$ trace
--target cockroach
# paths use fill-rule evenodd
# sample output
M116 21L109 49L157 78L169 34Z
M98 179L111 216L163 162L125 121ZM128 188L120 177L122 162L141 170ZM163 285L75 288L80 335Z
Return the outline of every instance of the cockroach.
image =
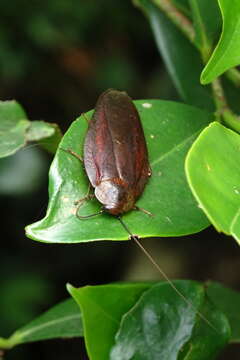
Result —
M137 244L164 278L186 303L194 308L193 304L181 293L170 279L139 241L138 236L132 234L128 227L122 220L121 215L133 209L142 210L150 215L153 215L146 210L138 208L135 204L138 198L140 197L151 174L146 143L143 130L137 110L130 97L124 92L112 89L109 89L100 95L97 101L94 113L89 123L84 145L84 155L83 160L86 173L91 184L94 189L95 196L102 205L101 210L97 213L84 216L77 214L82 202L93 195L88 195L84 198L79 200L76 214L79 219L85 219L106 212L118 218L121 223L130 236ZM208 325L213 326L196 308L196 312ZM79 155L68 149L67 151L82 161Z
M84 164L86 172L91 184L95 190L95 196L103 206L102 210L113 215L120 215L134 209L136 201L143 191L148 179L151 175L151 171L148 159L148 155L146 143L138 112L130 97L125 92L109 89L99 96L93 116L90 121L88 131L85 139L84 150Z

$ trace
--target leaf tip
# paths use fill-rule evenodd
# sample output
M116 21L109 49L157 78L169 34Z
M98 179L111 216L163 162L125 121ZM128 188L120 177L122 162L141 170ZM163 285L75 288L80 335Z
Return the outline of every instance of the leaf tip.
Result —
M74 293L76 289L74 286L69 283L67 283L66 286L66 288L69 294L73 297L74 297Z
M206 85L208 84L213 80L208 78L210 77L208 77L206 71L206 67L205 67L202 72L200 76L200 81L201 85Z

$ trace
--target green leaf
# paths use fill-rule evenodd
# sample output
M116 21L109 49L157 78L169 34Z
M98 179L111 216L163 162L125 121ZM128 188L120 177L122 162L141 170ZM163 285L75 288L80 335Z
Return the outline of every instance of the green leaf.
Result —
M206 298L199 311L206 318L210 325L207 329L206 327L206 322L199 318L194 327L190 341L185 345L183 350L180 353L177 359L180 360L203 360L210 359L208 360L218 359L218 355L222 350L228 343L230 338L231 332L230 326L227 318L224 313L217 309L212 303L207 300ZM215 330L211 327L214 326Z
M227 317L229 321L231 328L232 332L230 342L240 342L240 315L239 311L240 297L240 293L231 289L224 287L220 283L210 282L207 288L207 294L216 307L224 313Z
M189 6L189 0L172 0L173 4L182 12L187 16L191 17L191 12Z
M32 121L30 126L26 134L27 141L37 141L43 138L47 138L53 135L55 131L51 124L47 123L43 121Z
M223 27L221 36L219 41L212 55L204 69L201 75L201 84L207 84L223 73L230 68L240 64L240 39L239 35L240 29L240 4L239 0L218 0L222 15L223 21Z
M238 163L240 144L240 135L228 129L216 122L214 122L207 127L200 135L194 143L189 152L186 159L186 173L189 184L200 206L218 231L222 231L227 234L231 234L231 227L240 208L240 173ZM236 240L240 241L240 237L235 236Z
M15 101L0 101L0 158L8 156L14 154L18 150L25 145L26 141L25 136L26 131L30 124L22 107Z
M149 151L149 155L152 171L152 175L137 205L151 212L154 216L149 216L139 211L131 211L124 215L123 219L133 233L142 237L157 236L177 236L197 232L209 225L208 221L197 205L186 182L184 170L184 160L190 146L199 133L212 119L212 115L199 109L183 104L157 100L143 100L135 102L140 114ZM74 202L84 197L88 193L89 183L82 165L79 160L62 149L70 149L82 155L83 142L87 127L87 123L85 117L81 117L73 123L65 135L56 154L50 170L49 181L49 204L46 217L40 221L26 227L27 236L35 240L59 243L68 243L97 240L122 240L127 239L128 235L118 220L108 214L80 221L75 215L76 209ZM82 215L97 213L101 206L95 199L84 203L80 210ZM86 116L90 118L90 112Z
M209 87L202 86L199 82L199 78L203 67L201 59L197 50L185 37L169 19L164 15L160 9L149 0L135 0L134 3L141 8L148 18L159 50L174 84L182 99L187 103L193 105L212 111L214 110L214 105Z
M110 350L114 342L114 336L119 327L122 315L126 313L136 302L141 294L153 284L142 283L130 284L125 284L115 284L96 286L86 286L78 289L73 287L70 285L67 286L69 292L80 306L83 317L84 339L85 337L86 346L91 360L105 360L109 358Z
M58 304L51 309L34 320L27 325L13 333L8 339L0 338L0 349L9 349L15 346L20 344L43 340L58 338L67 338L78 337L83 336L82 321L81 314L77 305L73 299L68 299Z
M41 146L48 151L54 154L56 151L62 136L61 131L57 124L48 123L43 121L32 121L28 130L26 134L27 141L38 141Z
M53 153L55 153L62 136L58 125L47 123L43 121L29 121L22 107L15 101L0 101L0 158L9 156L16 152L30 141L38 141L44 148Z
M234 237L234 238L238 240L239 243L240 239L240 209L239 209L234 218L231 225L231 233Z
M217 1L201 0L189 0L192 12L193 20L194 27L196 36L195 37L195 45L199 48L204 60L208 60L211 51L213 46L216 39L219 34L221 25L221 16Z
M118 332L115 338L116 343L112 349L110 359L113 360L128 360L132 359L151 360L175 360L180 358L191 360L195 359L202 360L213 359L226 344L229 338L229 325L224 315L212 307L208 302L204 301L204 288L199 284L189 281L176 281L174 283L178 289L187 299L193 305L191 306L176 293L168 283L159 283L153 286L143 294L139 300L131 310L122 317L122 321ZM199 319L196 312L198 311L207 316L207 320ZM211 325L206 322L211 321Z
M51 136L47 138L43 138L39 141L39 145L44 149L53 154L55 154L57 150L59 144L62 138L62 134L61 130L57 124L50 124L48 123L54 131L52 135L53 136Z

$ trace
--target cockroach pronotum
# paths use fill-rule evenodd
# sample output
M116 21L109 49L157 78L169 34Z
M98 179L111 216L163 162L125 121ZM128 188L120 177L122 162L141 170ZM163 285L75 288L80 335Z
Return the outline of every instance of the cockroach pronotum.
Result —
M133 209L139 209L151 215L148 211L138 208L135 204L142 193L147 182L151 174L146 143L138 112L130 97L124 92L112 89L109 89L100 95L98 100L92 117L90 121L84 144L84 155L83 159L86 172L89 180L92 186L95 190L95 196L102 205L101 210L97 213L84 216L77 214L82 202L93 195L88 195L84 198L76 202L80 205L77 208L76 214L79 219L85 219L106 212L118 218L123 226L130 236L142 250L152 263L171 286L187 304L194 308L193 304L181 293L139 241L137 236L132 234L126 225L122 220L121 215ZM196 313L209 325L216 330L210 322L195 308ZM82 160L80 156L69 149L64 149L79 159Z

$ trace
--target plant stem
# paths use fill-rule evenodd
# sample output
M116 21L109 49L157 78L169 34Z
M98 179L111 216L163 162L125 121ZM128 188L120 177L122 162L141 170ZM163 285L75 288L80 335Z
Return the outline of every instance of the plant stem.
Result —
M237 132L240 133L240 117L235 114L229 109L223 113L223 121L228 127Z
M4 338L0 337L0 360L1 360L1 351L7 350L12 348L17 345L21 343L21 335L20 335L16 332L15 332L8 338Z
M228 109L227 101L226 101L223 89L219 78L214 79L211 84L212 88L213 96L216 107L216 115L219 121L221 116L226 109Z
M169 18L185 35L191 42L193 42L195 37L195 33L194 28L191 21L180 11L175 7L171 0L153 0L153 3L155 3Z
M225 72L227 78L233 82L236 87L240 87L240 72L239 70L235 68L232 68Z
M222 120L224 124L225 124L230 128L239 133L240 133L240 117L235 114L234 114L228 106L221 83L220 78L216 78L212 83L213 96L215 101L216 107L216 120L220 121Z

